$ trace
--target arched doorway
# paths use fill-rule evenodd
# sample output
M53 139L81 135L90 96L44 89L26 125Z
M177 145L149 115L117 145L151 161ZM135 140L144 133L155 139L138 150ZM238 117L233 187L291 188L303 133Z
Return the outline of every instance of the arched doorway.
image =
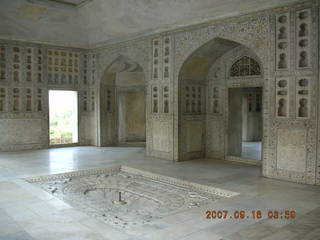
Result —
M124 56L120 56L105 69L100 85L100 94L99 129L99 138L100 146L145 146L146 136L146 92L145 75L141 66L132 60Z
M244 102L249 100L244 96L254 95L260 117L245 115L251 120L257 118L254 123L261 132L253 134L260 141L262 140L263 122L262 116L263 88L263 73L261 64L255 53L250 49L234 41L220 38L215 38L199 48L190 55L183 64L179 74L179 160L185 160L203 158L215 158L235 161L239 161L261 165L261 161L254 159L250 159L242 156L242 147L235 152L235 146L239 147L247 139L253 139L251 132L252 126L248 126L253 122L244 119ZM235 125L229 123L238 115L236 128L232 129ZM239 66L239 61L242 64L238 74L235 68ZM237 95L239 97L231 98L229 97ZM241 103L238 107L235 103ZM246 132L243 128L247 128ZM246 66L246 61L249 61Z

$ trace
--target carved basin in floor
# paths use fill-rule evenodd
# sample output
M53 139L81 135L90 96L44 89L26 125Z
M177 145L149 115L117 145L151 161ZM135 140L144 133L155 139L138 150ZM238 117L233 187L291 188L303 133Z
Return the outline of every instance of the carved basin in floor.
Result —
M189 182L132 168L125 166L115 166L117 167L84 170L60 174L50 175L25 179L29 182L40 187L50 193L89 215L101 220L108 224L126 231L171 214L208 204L221 198L232 197L239 194L234 192Z

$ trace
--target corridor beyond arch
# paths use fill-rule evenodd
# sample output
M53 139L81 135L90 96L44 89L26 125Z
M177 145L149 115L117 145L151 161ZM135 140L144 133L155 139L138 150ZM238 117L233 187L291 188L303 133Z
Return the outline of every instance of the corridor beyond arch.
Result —
M232 148L233 143L230 139L232 138L229 122L230 115L229 102L229 89L238 88L244 88L249 89L262 88L258 103L262 113L263 101L263 67L259 59L254 51L237 42L221 38L214 38L197 49L185 60L179 72L179 144L179 160L187 160L203 158L216 158L261 165L261 160L260 162L255 159L248 159L241 156L241 150L240 148L238 156L230 156L228 149ZM242 131L240 127L241 133L237 133L242 140ZM261 126L261 136L263 136L262 130L264 126Z
M99 126L99 138L100 146L113 146L118 145L141 146L145 146L146 138L146 92L145 75L141 66L136 62L124 56L120 55L108 66L106 68L102 77L100 85L100 91Z

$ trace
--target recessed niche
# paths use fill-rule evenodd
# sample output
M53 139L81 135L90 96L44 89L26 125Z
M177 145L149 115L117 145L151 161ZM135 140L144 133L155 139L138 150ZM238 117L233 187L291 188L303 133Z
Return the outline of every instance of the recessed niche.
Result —
M278 82L278 86L282 88L286 87L287 85L287 81L285 80L281 80Z
M286 100L282 98L281 98L278 103L278 116L281 117L286 117L287 115L286 104Z
M280 16L278 19L279 23L286 23L287 21L287 16L283 15L284 16Z
M287 42L280 42L278 45L279 49L283 49L282 50L287 48L287 44L288 46Z
M299 86L304 87L306 87L308 84L308 79L303 78L305 79L300 79L299 82Z
M301 40L299 41L299 45L302 49L303 48L308 46L308 40L306 39Z
M299 117L303 117L304 118L308 117L308 100L305 98L303 98L299 100Z
M304 11L299 13L299 18L300 20L304 20L308 18L309 15L307 11Z
M283 39L287 39L287 32L285 27L280 27L279 29L279 33L278 38L279 40Z

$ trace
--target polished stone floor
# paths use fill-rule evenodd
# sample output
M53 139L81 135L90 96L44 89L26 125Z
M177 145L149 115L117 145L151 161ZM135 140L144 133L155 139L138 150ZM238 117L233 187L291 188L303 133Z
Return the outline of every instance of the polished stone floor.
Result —
M260 167L251 166L215 160L197 160L178 163L144 156L144 148L114 148L74 147L67 148L0 153L0 240L20 239L25 240L31 239L44 240L50 239L69 240L80 240L84 239L93 240L101 239L124 240L149 240L165 239L172 240L179 239L183 240L206 239L229 240L278 240L282 239L299 240L320 240L320 187L304 185L264 178L260 176ZM209 205L191 209L183 212L167 216L150 224L143 225L139 228L134 236L125 233L87 215L41 189L26 182L22 178L99 167L115 166L113 165L128 165L139 169L232 191L239 192L239 196L215 202ZM296 210L297 218L290 220L284 219L267 219L267 210L279 211L288 210ZM206 219L206 210L227 210L229 215L227 219ZM244 210L250 218L238 219L230 218L236 210ZM252 219L251 212L261 210L262 218Z

